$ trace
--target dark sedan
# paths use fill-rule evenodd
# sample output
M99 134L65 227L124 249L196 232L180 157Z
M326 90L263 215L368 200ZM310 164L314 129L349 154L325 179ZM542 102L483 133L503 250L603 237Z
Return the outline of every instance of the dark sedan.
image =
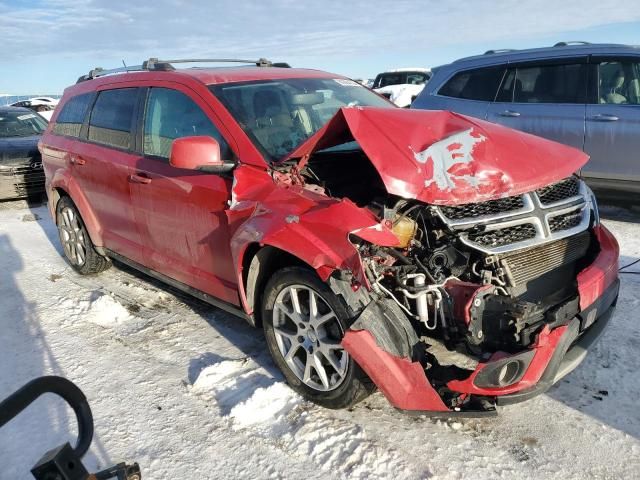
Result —
M41 158L37 146L40 136L47 126L47 122L41 116L26 108L18 107L0 107L0 200L41 197L44 193L44 175Z

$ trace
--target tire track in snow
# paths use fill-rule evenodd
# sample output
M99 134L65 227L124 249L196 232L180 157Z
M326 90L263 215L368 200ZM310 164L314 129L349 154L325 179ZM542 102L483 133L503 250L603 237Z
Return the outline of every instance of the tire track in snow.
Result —
M220 415L228 417L233 430L245 430L277 446L287 453L311 459L320 468L331 474L342 478L359 479L388 477L390 472L400 478L425 478L429 476L429 471L419 469L413 460L406 458L400 453L369 438L363 428L347 420L336 418L301 398L281 380L270 375L252 359L225 360L206 367L197 378L190 389L193 393L213 402Z

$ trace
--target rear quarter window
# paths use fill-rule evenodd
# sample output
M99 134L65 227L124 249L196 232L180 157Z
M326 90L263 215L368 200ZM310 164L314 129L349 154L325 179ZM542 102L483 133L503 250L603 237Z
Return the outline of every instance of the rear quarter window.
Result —
M489 67L463 71L457 73L444 84L438 92L438 95L455 98L493 102L494 99L505 70L503 66L497 67Z
M61 135L76 137L80 137L81 128L89 108L92 102L94 95L93 93L85 93L71 98L62 106L62 110L59 114L53 127L53 133Z
M133 115L137 98L138 88L123 88L119 89L101 91L94 105L90 116L88 137L90 141L122 149L130 149L132 145L132 129Z

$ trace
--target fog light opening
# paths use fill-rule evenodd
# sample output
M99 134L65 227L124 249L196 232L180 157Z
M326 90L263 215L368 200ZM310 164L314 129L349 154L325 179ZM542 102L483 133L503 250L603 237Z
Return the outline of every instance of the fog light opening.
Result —
M506 363L499 369L497 377L497 382L499 386L506 386L511 384L515 382L518 377L520 370L520 364L517 360L513 360Z

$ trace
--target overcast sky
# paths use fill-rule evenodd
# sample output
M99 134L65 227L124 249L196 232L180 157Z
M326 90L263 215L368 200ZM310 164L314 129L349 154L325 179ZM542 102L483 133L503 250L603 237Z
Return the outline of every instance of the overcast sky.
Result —
M229 0L158 0L143 2L120 0L0 0L0 93L60 93L80 75L99 65L105 68L136 64L149 57L264 57L306 67L325 69L353 77L372 77L383 69L411 66L432 66L448 62L462 56L480 53L489 48L543 46L562 40L580 40L640 44L640 8L631 8L638 1L586 0L490 0L464 2L457 0L420 1L400 0L377 1Z

